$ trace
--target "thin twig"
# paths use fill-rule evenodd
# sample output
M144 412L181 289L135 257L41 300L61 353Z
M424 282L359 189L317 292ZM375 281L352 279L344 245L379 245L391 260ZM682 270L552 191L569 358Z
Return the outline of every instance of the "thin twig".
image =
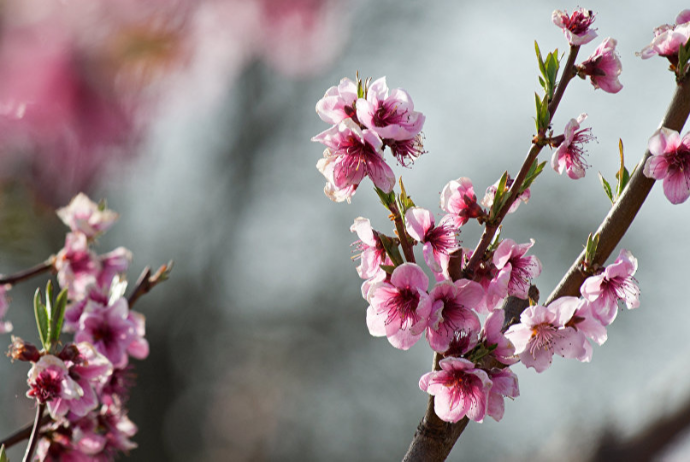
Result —
M150 267L147 266L142 272L137 282L134 290L127 299L130 309L138 299L143 295L147 293L155 287L159 283L164 281L168 278L173 266L173 262L171 261L164 265L162 265L152 276Z
M54 261L54 257L52 257L47 260L28 269L21 271L5 277L0 277L0 285L11 284L15 284L22 281L26 280L51 270L53 267Z
M41 421L46 407L46 403L43 403L38 406L32 430L30 437L28 446L24 457L23 462L31 462L39 437L39 433L41 425Z
M4 445L7 448L14 446L16 444L29 438L31 434L33 427L33 423L30 423L4 439L0 441L0 446ZM40 425L41 427L51 421L51 417L48 415L42 418Z
M404 255L407 262L415 263L415 258L414 254L413 247L409 239L405 228L403 224L401 213L395 202L392 202L389 206L394 218L394 221L399 240L400 240Z

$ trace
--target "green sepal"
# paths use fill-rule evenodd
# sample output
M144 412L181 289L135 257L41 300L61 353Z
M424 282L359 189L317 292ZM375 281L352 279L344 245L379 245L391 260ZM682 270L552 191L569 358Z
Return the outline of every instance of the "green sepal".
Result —
M501 241L501 238L502 226L499 226L493 240L486 250L486 253L489 254L495 251L499 245Z
M599 171L598 177L599 176L600 181L607 196L610 200L612 204L615 202L610 184L608 182Z
M629 173L625 167L624 162L624 152L622 139L619 139L620 166L620 168L616 175L616 179L618 180L617 191L617 197L618 199L621 195L630 178Z
M395 203L395 195L394 191L389 192L391 193L386 193L379 188L375 186L375 190L382 204L391 212L390 205Z
M498 183L493 203L490 211L490 215L489 220L493 219L499 214L502 207L507 199L506 188L508 173L506 170L501 177Z
M363 83L360 77L359 78L359 73L357 70L356 74L356 78L357 90L358 98L365 98L365 91Z
M676 71L677 75L677 81L679 82L683 80L687 75L688 66L688 62L690 59L690 40L688 40L685 45L679 47L678 56L678 63Z
M399 179L399 183L401 190L399 197L400 213L403 218L407 210L415 206L415 205L411 198L407 195L401 176Z
M527 174L523 183L519 190L519 194L521 194L531 186L536 179L542 172L547 162L547 160L539 164L536 158Z
M1 446L0 447L0 462L9 462L9 460L6 454L4 445L3 445Z
M382 234L379 234L378 236L387 254L390 258L396 268L404 262L399 250L397 240L389 237Z
M393 271L395 270L396 266L390 265L380 265L380 268L385 272L390 275L392 275Z
M46 307L41 300L41 293L40 288L36 290L34 297L34 311L40 338L43 347L46 351L50 351L49 336L49 315Z
M535 118L537 132L541 134L545 133L547 131L550 124L550 114L548 108L548 95L545 95L543 99L540 99L537 93L535 93L536 119Z
M591 266L595 256L597 249L599 241L599 233L595 234L593 237L591 233L588 236L586 245L585 250L585 257L584 262L585 269L589 269Z

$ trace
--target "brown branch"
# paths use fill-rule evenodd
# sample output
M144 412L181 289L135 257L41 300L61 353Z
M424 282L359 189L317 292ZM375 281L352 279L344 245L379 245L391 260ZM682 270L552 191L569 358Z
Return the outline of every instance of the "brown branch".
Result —
M30 423L4 439L0 441L0 446L4 445L7 448L14 446L16 444L29 438L31 434L33 427L33 423ZM40 426L43 426L51 421L51 417L48 415L43 417L41 420Z
M26 280L43 273L49 271L53 268L55 257L52 257L47 260L28 269L21 271L5 277L0 277L0 285L11 284L15 284L22 281Z
M407 262L415 263L416 262L414 254L413 247L405 228L403 224L401 213L394 200L389 206L393 216L396 229L403 251L405 258Z
M139 298L147 293L151 290L158 284L164 281L168 278L173 266L173 262L171 260L167 265L162 265L152 276L150 267L147 266L142 272L136 284L135 288L128 298L128 304L130 309Z
M614 250L631 224L655 183L654 179L647 178L643 173L644 165L650 155L648 149L638 164L637 169L626 186L621 196L604 219L597 231L599 235L599 242L592 264L602 266ZM690 83L686 81L678 85L675 93L660 126L681 132L690 112ZM587 276L581 269L581 264L584 259L584 250L575 261L546 301L547 305L556 299L565 296L579 296L581 286Z
M39 433L41 425L43 414L46 408L46 404L43 403L38 406L32 430L30 436L29 443L24 457L23 462L31 462L36 446L40 437Z

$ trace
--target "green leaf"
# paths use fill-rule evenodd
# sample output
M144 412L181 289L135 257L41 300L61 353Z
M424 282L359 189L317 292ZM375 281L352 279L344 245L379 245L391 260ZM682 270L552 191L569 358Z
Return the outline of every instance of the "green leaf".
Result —
M401 191L399 198L400 206L400 212L403 217L408 209L415 207L415 205L411 198L407 194L401 177L400 176L399 183Z
M677 73L677 80L679 81L683 80L686 76L687 72L688 62L690 58L690 39L683 46L679 47L678 58L678 63L676 71Z
M67 290L65 287L58 295L53 307L53 315L51 320L52 326L50 330L50 343L56 343L59 339L64 319L67 300Z
M623 146L622 139L619 139L620 166L619 170L616 174L616 179L618 180L616 200L620 197L623 191L629 180L630 176L624 164L624 151Z
M380 268L385 272L390 275L392 275L393 271L395 270L396 266L388 265L380 265Z
M507 178L508 174L506 170L501 177L498 184L495 196L493 202L490 213L490 219L495 218L499 214L502 207L505 202L506 196L506 191Z
M390 258L393 263L396 267L404 263L404 261L400 253L397 240L389 237L382 234L379 234L378 236L387 254Z
M537 159L535 159L527 174L523 183L520 189L519 194L523 193L527 189L531 186L534 181L542 172L547 162L547 160L539 164Z
M607 196L610 200L612 204L615 202L610 185L600 172L599 174L599 178L605 192Z
M597 249L599 241L599 233L595 234L593 237L591 233L588 236L586 245L585 250L585 255L584 264L585 268L590 267L594 259Z
M392 190L390 193L386 193L377 187L375 187L375 190L382 204L390 211L390 205L395 203L395 194Z
M542 56L537 42L535 39L535 50L538 60L539 68L542 75L546 77L546 70Z
M34 297L34 311L40 338L43 346L46 351L50 350L49 338L49 334L48 312L45 305L41 301L41 295L40 288L36 290Z
M6 454L4 445L3 444L0 448L0 462L9 462L9 460Z

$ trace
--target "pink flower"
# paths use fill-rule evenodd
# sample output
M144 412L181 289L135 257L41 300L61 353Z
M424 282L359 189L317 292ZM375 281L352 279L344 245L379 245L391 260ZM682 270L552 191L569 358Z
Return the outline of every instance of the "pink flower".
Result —
M626 249L621 249L619 256L614 263L606 267L604 271L597 275L591 276L585 280L580 289L582 296L592 304L591 308L595 318L599 320L604 326L608 325L617 317L619 299L624 301L628 309L633 309L639 307L639 289L634 278L638 265L637 259Z
M484 343L487 347L496 346L490 355L502 364L509 365L516 363L518 359L515 355L515 348L508 338L503 334L502 330L505 318L505 313L501 308L490 312L485 321L482 336Z
M470 335L476 336L480 329L479 318L472 309L481 302L484 294L482 287L476 282L464 279L460 279L454 283L450 281L443 281L437 284L429 295L431 300L431 311L426 333L429 344L433 350L441 353L446 351L455 337L455 333L459 331L465 331Z
M396 268L391 275L390 282L379 282L370 287L368 298L370 305L367 311L367 323L371 336L387 336L389 341L394 347L404 350L408 349L417 342L426 328L431 308L431 301L426 291L428 286L429 280L420 267L413 263L404 263Z
M338 85L329 88L322 99L317 102L316 107L316 111L320 118L325 122L336 125L348 118L356 116L355 104L358 98L357 89L357 84L348 78L343 78Z
M101 263L97 256L89 249L86 235L78 232L76 233L69 233L66 235L65 246L57 254L54 265L57 271L58 282L62 288L68 288L68 294L70 299L75 299L83 297L87 290L87 286L96 284L97 278L101 270Z
M553 155L551 160L551 164L554 170L561 174L565 171L571 179L578 179L585 176L585 169L590 166L586 163L583 156L584 151L581 145L593 139L591 132L591 128L579 129L581 124L587 116L584 112L576 119L571 119L567 124L564 131L564 140Z
M108 209L101 209L97 204L93 202L83 193L79 193L70 202L67 206L57 210L57 214L64 223L69 226L72 232L80 232L84 234L90 239L104 232L118 219L119 215Z
M457 248L455 232L450 223L442 221L435 227L435 220L431 212L420 207L411 207L405 214L405 224L407 232L412 238L424 244L423 249L424 260L432 271L437 274L442 275L448 278L447 272L450 259L450 253Z
M681 140L679 132L663 127L649 139L648 148L651 154L645 164L643 172L645 176L658 180L663 179L663 185L664 193L671 203L676 204L685 202L690 196L690 131Z
M526 252L535 244L533 238L529 244L516 244L512 239L505 239L499 245L495 251L493 257L493 264L500 270L509 267L510 275L510 279L508 283L508 294L524 299L528 299L528 294L530 283L532 278L536 278L541 272L541 263L536 256L525 256Z
M668 58L673 64L677 63L677 57L680 47L685 45L690 35L690 10L684 10L676 17L676 24L672 25L663 25L654 29L654 38L651 43L641 50L637 55L643 59L647 59L657 55Z
M457 422L466 416L470 419L478 422L482 422L487 411L489 393L493 384L486 372L480 369L476 369L474 364L466 359L449 357L440 361L441 370L427 373L420 378L419 386L421 390L435 396L435 405L434 409L439 418L447 422Z
M414 105L408 93L402 89L395 89L389 92L386 82L386 78L382 77L373 82L368 89L366 99L360 98L357 102L357 116L360 122L383 139L402 140L414 139L421 131L426 117L420 112L414 111Z
M595 89L599 88L609 93L617 93L622 89L622 85L619 81L618 78L622 70L621 62L616 53L615 48L617 44L617 40L610 38L606 38L597 48L590 57L577 67L579 75L583 78L588 75Z
M512 266L507 265L499 270L490 262L484 262L480 267L477 273L479 277L478 281L485 291L485 296L483 301L477 309L478 313L487 314L497 308L504 298L508 296L508 289L510 282Z
M497 190L499 180L491 186L486 189L485 195L481 203L481 205L490 209L492 207ZM518 195L516 199L510 207L507 213L514 213L518 208L521 202L527 203L532 195L529 188ZM506 183L506 187L505 191L507 192L515 181L508 176Z
M76 400L83 396L84 392L78 383L70 377L68 369L64 362L54 355L46 355L41 357L39 361L33 364L32 368L28 371L28 382L30 389L27 393L27 397L35 397L40 404L48 403L48 408L51 416L55 419L66 414L69 409L68 407L60 407L63 400ZM60 413L57 412L59 407Z
M583 333L567 325L578 307L577 299L573 297L563 297L553 302L547 307L539 305L529 307L521 314L520 323L510 327L505 335L515 346L515 352L526 367L532 367L540 373L546 370L551 364L554 353L566 358L576 358L582 360L587 356L587 351L584 345L587 341Z
M481 216L485 213L478 204L471 180L465 177L461 177L456 180L450 181L444 188L441 193L440 208L452 216L454 225L458 228L466 224L469 219Z
M341 202L346 201L350 204L351 198L355 193L358 185L350 185L343 188L338 188L335 184L334 172L336 163L339 157L332 154L331 149L325 149L323 158L319 159L316 166L318 170L322 173L327 180L324 190L325 195L334 202Z
M606 327L597 319L592 310L593 304L586 300L582 300L569 324L577 330L582 332L585 336L599 345L601 345L607 341L607 334Z
M392 265L378 236L378 233L372 229L369 219L358 217L350 228L350 232L356 232L360 240L352 244L362 253L359 257L361 262L357 269L359 276L364 279L369 279L384 271L380 267L380 265Z
M492 383L488 399L487 414L495 420L500 422L504 413L504 397L517 398L519 395L518 377L509 368L502 369L495 368L488 371L488 375Z
M567 11L555 10L552 14L552 20L554 24L561 28L568 41L571 46L578 46L586 44L593 40L597 35L594 29L589 29L595 19L594 12L581 8L574 11L569 17Z
M312 141L321 142L331 150L331 154L336 157L333 167L333 183L336 188L341 189L358 186L365 176L369 176L375 185L386 193L392 192L395 182L395 175L383 159L381 139L372 131L362 129L350 119L345 119L337 125L312 138Z

